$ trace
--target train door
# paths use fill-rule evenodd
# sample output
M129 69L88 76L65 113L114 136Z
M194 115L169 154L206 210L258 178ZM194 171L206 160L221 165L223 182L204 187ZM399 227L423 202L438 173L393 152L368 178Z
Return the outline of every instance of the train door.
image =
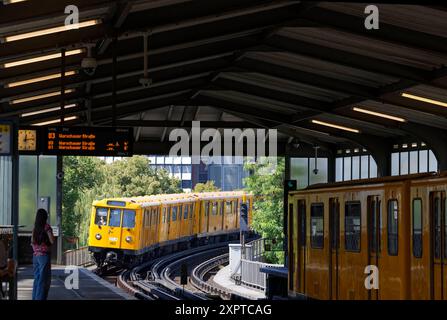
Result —
M447 272L446 227L446 207L445 209L446 197L445 192L430 192L430 218L431 240L431 298L437 300L447 299Z
M298 237L297 241L298 241L296 250L297 254L297 258L296 279L297 283L295 285L299 293L306 294L306 252L307 244L306 246L307 234L306 204L305 200L298 200L297 205L297 209L298 213L297 217L298 221Z
M329 237L330 241L329 256L329 299L334 300L338 300L339 296L339 254L340 232L340 206L338 198L329 198Z
M381 201L379 196L369 196L367 202L368 208L367 212L368 248L368 265L375 265L380 271L380 263L381 241L381 226L382 222L381 211ZM372 289L368 291L368 300L379 300L379 289Z

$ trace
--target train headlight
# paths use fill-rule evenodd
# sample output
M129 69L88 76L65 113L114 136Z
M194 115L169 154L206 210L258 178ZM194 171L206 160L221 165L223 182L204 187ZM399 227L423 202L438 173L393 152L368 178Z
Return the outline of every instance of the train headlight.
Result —
M132 242L132 237L131 236L127 236L125 240L127 240L125 241L129 243Z
M97 240L101 240L102 237L101 234L100 235L99 233L95 235L95 237Z

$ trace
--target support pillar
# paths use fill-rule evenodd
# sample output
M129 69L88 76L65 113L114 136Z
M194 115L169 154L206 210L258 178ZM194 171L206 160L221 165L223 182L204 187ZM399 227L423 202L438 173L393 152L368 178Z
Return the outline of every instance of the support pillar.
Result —
M56 187L57 185L56 204L56 224L58 229L57 246L57 264L60 265L64 262L62 260L63 244L62 221L62 194L63 172L63 156L57 156L57 182Z

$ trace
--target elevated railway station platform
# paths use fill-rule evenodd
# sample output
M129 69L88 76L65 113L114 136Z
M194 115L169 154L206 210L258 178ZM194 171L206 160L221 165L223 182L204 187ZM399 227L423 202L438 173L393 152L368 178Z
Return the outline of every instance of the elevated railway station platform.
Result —
M447 6L420 0L417 4L347 1L235 0L0 0L0 280L18 281L10 300L31 300L33 280L31 238L54 256L50 300L122 300L132 298L85 268L79 268L79 287L67 289L65 267L67 252L85 248L85 257L93 257L99 268L115 263L129 267L187 249L243 238L243 231L254 231L266 239L266 255L249 260L241 254L240 278L245 286L235 283L227 266L218 271L213 282L247 299L264 300L279 292L279 297L339 300L447 300ZM140 273L129 272L128 283L140 282L149 298L174 297L175 290L155 295L162 281L146 269ZM207 285L208 276L224 263L199 269L196 285ZM175 279L187 284L188 266L175 263ZM262 173L262 159L275 158L274 172ZM218 189L204 190L195 186L214 182ZM36 222L40 208L47 213L40 226Z
M73 271L65 273L66 266L56 265L52 267L52 274L51 287L49 293L48 300L133 300L136 299L105 280L99 277L90 270L82 267L78 267L79 282L78 286L70 288L66 287L65 283L74 284L68 278ZM32 300L33 276L33 269L32 265L18 267L18 292L17 296L18 300Z

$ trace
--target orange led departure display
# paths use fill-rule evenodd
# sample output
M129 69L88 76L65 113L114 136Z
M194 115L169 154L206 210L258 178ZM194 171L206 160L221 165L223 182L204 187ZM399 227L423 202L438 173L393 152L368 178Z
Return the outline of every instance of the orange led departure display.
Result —
M133 148L133 132L132 128L119 128L97 127L48 127L43 134L44 138L43 149L43 154L68 155L93 156L132 156Z

